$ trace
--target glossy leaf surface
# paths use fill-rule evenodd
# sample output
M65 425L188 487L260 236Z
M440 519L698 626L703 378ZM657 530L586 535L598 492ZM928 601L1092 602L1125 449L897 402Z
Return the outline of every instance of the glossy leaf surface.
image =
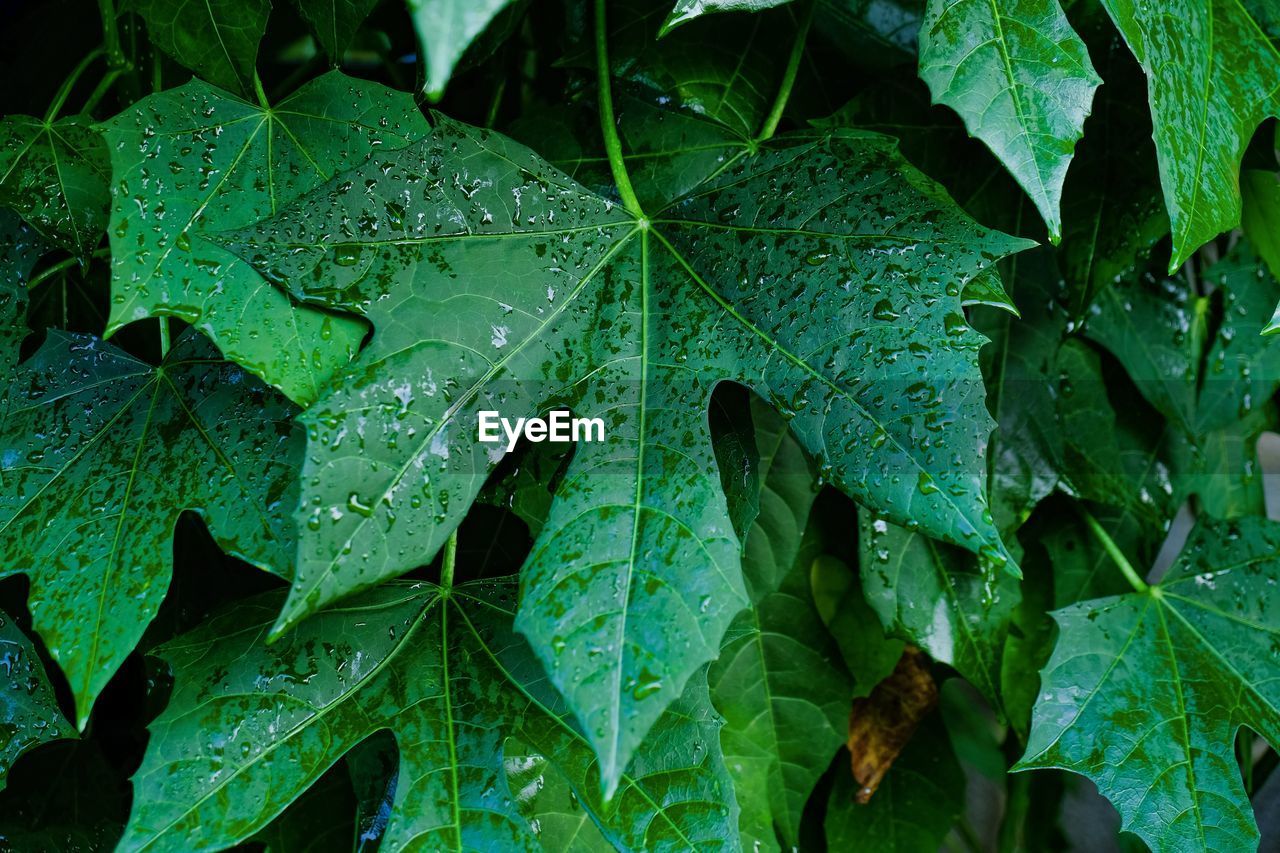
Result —
M1280 75L1280 47L1267 32L1267 3L1246 3L1239 0L1178 0L1157 4L1125 0L1101 0L1146 74L1162 187L1173 230L1173 253L1168 270L1175 271L1199 246L1239 224L1241 212L1239 172L1242 155L1255 130L1266 118L1280 115L1280 95L1274 82Z
M340 178L271 222L226 238L238 253L302 296L365 314L376 326L373 344L304 417L311 434L299 517L302 533L297 583L279 623L286 627L328 601L406 570L436 551L467 508L502 448L475 441L479 410L528 415L558 404L605 421L608 442L579 445L521 579L527 591L516 626L532 640L600 753L607 780L615 779L644 733L699 665L715 657L726 626L745 602L737 548L706 432L707 399L715 382L734 378L786 412L793 432L839 487L941 536L1000 560L1003 546L985 514L979 454L990 426L974 364L979 340L958 310L963 283L1023 242L981 228L949 204L937 187L904 164L884 137L845 131L784 140L736 161L646 222L639 222L504 138L441 118L428 140ZM783 185L783 169L801 177Z
M1164 582L1144 592L1088 601L1054 613L1061 636L1043 675L1028 748L1019 768L1060 767L1089 776L1120 812L1125 829L1138 835L1154 849L1255 849L1259 837L1234 757L1235 734L1239 726L1248 726L1273 744L1280 742L1280 691L1277 687L1277 594L1280 578L1276 557L1280 528L1260 518L1228 523L1204 523L1196 529Z
M333 72L312 81L270 109L252 104L198 81L148 97L105 125L113 166L112 253L112 301L107 333L144 317L173 316L198 327L226 354L303 404L314 399L330 375L350 359L366 330L362 323L297 304L208 237L219 230L250 224L274 213L340 171L362 161L379 148L400 148L427 131L409 96Z
M728 846L737 809L715 745L718 724L709 711L705 685L691 685L690 694L673 705L609 805L600 802L598 777L590 747L568 718L524 642L510 631L515 584L490 582L459 587L446 596L433 585L392 583L317 617L271 647L262 644L280 603L273 595L243 605L160 650L175 670L175 691L157 722L134 788L140 792L122 846L127 849L160 850L229 845L252 834L303 792L344 754L376 732L390 729L399 747L400 765L393 806L382 840L383 849L537 849L537 835L525 813L531 804L508 784L514 773L504 746L514 737L526 746L515 755L552 761L607 839L626 848L677 849Z
M920 33L920 75L930 87L935 101L949 105L961 115L970 133L983 141L1024 188L1038 209L1055 244L1060 239L1062 228L1060 205L1067 169L1100 81L1083 42L1070 25L1057 0L1016 0L998 3L993 0L929 0Z
M88 116L75 116L49 121L27 116L11 115L0 120L0 205L14 209L43 235L82 258L96 245L106 225L106 213L109 201L108 182L110 171L106 147Z
M4 575L26 574L31 582L29 603L34 625L71 684L79 726L83 729L94 701L153 618L168 588L173 558L171 536L178 514L188 509L200 512L219 545L229 553L285 577L290 574L294 541L289 513L296 496L296 459L301 437L290 422L295 408L237 366L226 362L196 333L186 335L157 369L96 338L51 331L41 349L19 367L5 392L0 440L0 545Z
M437 100L442 95L455 67L469 46L513 0L406 0L414 26L426 57L426 91L429 97Z
M18 757L35 746L61 738L74 737L75 732L59 710L53 689L31 642L8 614L0 612L0 669L4 670L0 683L0 753L0 790L6 785L9 769Z

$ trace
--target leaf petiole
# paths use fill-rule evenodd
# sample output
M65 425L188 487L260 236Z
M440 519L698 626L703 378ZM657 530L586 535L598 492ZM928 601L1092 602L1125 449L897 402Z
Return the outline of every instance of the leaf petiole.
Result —
M611 73L608 57L605 0L595 0L595 36L600 120L603 139L611 170L620 196L626 209L638 218L644 218L644 214L633 188L626 168L614 113L611 86Z
M104 54L102 48L97 48L89 53L81 60L64 81L46 112L44 118L45 122L51 122L55 119L62 109L76 83L91 63Z
M455 529L449 536L445 544L440 581L440 587L446 591L451 590L453 585L457 545L457 530Z
M255 69L253 77L253 82L256 95L259 103L263 110L269 111L271 107L262 84L260 77Z
M814 14L815 3L809 2L799 21L799 26L794 39L787 65L785 69L778 93L757 137L756 142L762 142L772 138L783 115L797 76L805 45Z
M1091 513L1082 506L1076 506L1082 518L1108 554L1124 575L1136 592L1142 593L1147 591L1149 587L1132 565L1117 544Z

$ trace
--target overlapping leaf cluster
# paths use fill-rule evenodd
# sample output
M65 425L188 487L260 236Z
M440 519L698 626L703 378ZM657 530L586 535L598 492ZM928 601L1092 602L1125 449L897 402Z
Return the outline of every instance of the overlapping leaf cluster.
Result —
M1280 413L1280 136L1280 18L1266 2L687 0L220 2L141 1L88 9L100 47L59 70L61 83L12 95L0 128L0 646L8 690L0 704L0 836L15 849L553 849L889 850L1086 847L1121 829L1156 850L1253 849L1277 832L1253 817L1280 780L1280 527L1268 519L1269 436ZM605 423L606 441L504 447L476 440L481 411L528 418L559 408Z

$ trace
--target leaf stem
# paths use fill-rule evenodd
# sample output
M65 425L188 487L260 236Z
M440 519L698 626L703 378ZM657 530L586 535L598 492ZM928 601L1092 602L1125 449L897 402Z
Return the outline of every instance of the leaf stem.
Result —
M87 54L77 65L63 82L54 99L43 118L47 122L52 122L60 112L76 83L90 64L103 54L103 50L99 48Z
M638 218L645 217L633 188L626 168L614 113L611 86L611 72L608 57L605 0L595 0L595 33L599 107L602 135L611 170L620 196L626 209Z
M1081 504L1077 508L1083 520L1131 585L1136 592L1142 593L1148 590L1148 585L1134 568L1117 544L1091 513Z
M799 21L799 27L796 33L777 96L756 140L762 142L772 138L781 120L794 85L814 13L815 3L809 2Z
M71 267L80 263L80 259L76 257L68 257L46 268L29 279L27 283L28 291L33 290L45 281ZM110 248L102 247L89 254L89 258L105 258L110 256Z
M83 113L91 113L110 89L113 84L124 72L122 69L110 69L102 79L86 101L82 109Z
M107 59L108 67L113 70L125 70L129 64L122 50L118 27L118 17L115 9L114 0L99 0L99 6L102 23L104 47Z
M170 348L170 331L169 318L166 316L159 316L160 351L161 359L167 358Z
M440 581L441 588L447 591L452 589L456 562L457 538L456 528L447 539L444 550Z
M263 109L269 111L271 107L262 84L260 77L255 69L253 77L253 82L256 95L259 103Z

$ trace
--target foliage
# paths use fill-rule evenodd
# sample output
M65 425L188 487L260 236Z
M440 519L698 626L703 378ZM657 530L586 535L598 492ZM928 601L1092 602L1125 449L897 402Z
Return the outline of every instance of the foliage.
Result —
M19 2L0 33L6 89L0 136L0 840L16 850L760 850L1093 849L1100 841L1159 850L1253 849L1273 843L1280 719L1280 524L1268 519L1268 443L1280 387L1280 17L1269 2L1080 0L332 0ZM480 442L481 412L529 419L558 409L603 423L604 441ZM66 50L37 49L59 27Z

